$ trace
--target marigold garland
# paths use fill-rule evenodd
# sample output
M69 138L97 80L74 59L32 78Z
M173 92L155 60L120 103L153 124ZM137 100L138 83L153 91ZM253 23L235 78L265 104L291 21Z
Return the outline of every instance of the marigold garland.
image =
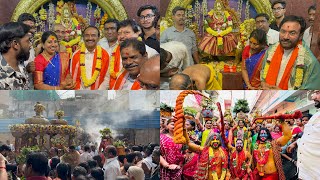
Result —
M115 57L116 59L115 55L116 57L116 52L118 48L119 45L117 45L114 49L112 53L112 57L110 63L109 72L111 77L115 79L117 77L117 73L114 71Z
M298 52L297 63L296 62L297 67L296 69L295 76L294 89L298 89L302 84L303 78L304 68L304 61L305 47L304 49L303 45L299 44L298 47L299 48ZM272 47L268 53L268 57L267 60L263 73L263 78L265 79L266 77L270 66L271 60L275 52L277 47L278 47L279 43L277 43Z
M80 58L80 64L81 78L83 83L85 87L89 87L90 86L94 83L95 83L100 73L102 64L102 48L99 46L98 45L96 49L97 51L97 57L96 66L93 74L91 78L92 79L87 79L85 63L85 52L86 48L84 44L83 43L81 47Z

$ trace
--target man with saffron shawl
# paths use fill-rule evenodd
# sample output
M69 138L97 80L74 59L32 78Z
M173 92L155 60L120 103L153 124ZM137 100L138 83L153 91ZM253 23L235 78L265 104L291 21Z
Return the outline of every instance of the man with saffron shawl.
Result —
M261 84L263 89L281 89L285 90L296 89L320 89L320 82L318 79L320 76L320 64L314 56L311 51L302 41L303 33L306 27L305 21L302 17L292 16L286 16L283 20L280 25L280 43L270 46L264 58L262 67L261 72Z
M145 46L145 44L135 38L130 38L132 39L127 39L123 41L120 45L123 68L117 78L112 89L115 90L137 90L141 89L140 84L137 77L139 75L142 64L147 60L147 54Z
M245 83L244 86L247 89L259 89L260 87L260 76L261 64L263 56L265 53L265 48L267 45L267 39L266 35L264 31L259 29L255 29L251 34L249 38L249 45L245 47L242 56L242 75Z
M88 26L83 32L83 36L84 44L82 44L81 49L75 52L72 58L71 73L72 77L76 84L75 87L76 90L82 89L93 90L105 90L109 89L109 75L107 72L109 65L109 56L106 50L97 45L100 35L99 29L94 26Z

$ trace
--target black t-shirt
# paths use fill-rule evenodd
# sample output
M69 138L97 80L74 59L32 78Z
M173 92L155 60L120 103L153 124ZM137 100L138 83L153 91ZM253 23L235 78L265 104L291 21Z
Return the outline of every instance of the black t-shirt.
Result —
M159 53L160 53L160 42L156 39L156 35L155 33L147 38L148 39L144 39L144 33L140 33L142 34L140 35L144 43L150 47L154 49Z
M273 29L279 32L280 30L280 26L279 28L274 20L270 25L269 27L272 29Z

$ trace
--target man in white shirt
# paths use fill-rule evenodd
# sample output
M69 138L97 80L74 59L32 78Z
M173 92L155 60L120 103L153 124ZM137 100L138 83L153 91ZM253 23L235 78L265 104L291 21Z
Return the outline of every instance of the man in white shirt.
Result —
M299 172L299 178L305 180L318 179L320 176L320 163L319 165L320 159L320 150L319 152L320 146L320 111L319 111L313 115L309 121L304 127L304 132L303 136L294 143L292 143L287 149L290 153L297 144L298 146L297 161L297 165ZM320 90L314 90L311 95L312 101L313 99L315 103L315 107L319 110L320 106Z
M79 158L80 163L85 162L89 161L87 160L92 160L91 151L91 149L89 145L85 145L84 147L84 151L80 156L80 160Z
M115 48L118 44L117 38L118 36L117 30L119 22L118 20L114 19L108 19L104 24L104 37L98 42L98 46L99 45L108 52L109 55L111 55Z
M109 75L107 71L109 66L109 54L104 49L97 45L99 38L100 34L99 29L94 26L88 26L83 32L83 37L84 43L79 50L74 53L71 61L71 65L70 70L73 80L75 83L75 89L77 90L81 89L90 90L107 90L109 87Z
M104 174L104 180L115 180L117 176L119 176L121 175L120 166L119 162L117 158L117 151L115 147L111 145L108 145L105 150L104 153L106 160L104 166L103 164Z
M312 34L313 26L315 18L316 11L316 7L317 6L313 5L309 7L308 12L308 16L309 14L308 20L310 24L310 28L309 26L305 31L303 37L304 42L305 40L306 47L307 45L310 49Z
M255 18L256 24L256 28L265 31L267 35L267 45L269 46L277 43L278 41L279 43L279 32L275 30L270 28L269 25L270 27L269 19L270 19L268 15L264 13L259 13Z

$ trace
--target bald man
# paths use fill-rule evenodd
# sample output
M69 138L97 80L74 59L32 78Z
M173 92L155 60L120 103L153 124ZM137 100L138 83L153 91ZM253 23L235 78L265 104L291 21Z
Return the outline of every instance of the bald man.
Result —
M140 75L138 76L138 80L140 83L141 88L144 90L159 90L160 88L160 55L158 54L148 59L141 67L140 71Z
M209 64L198 64L190 66L187 67L182 73L187 75L189 76L191 80L195 82L196 89L201 90L221 90L222 88L221 78L217 78L216 73L214 69L212 64L211 63ZM178 83L177 86L179 85Z
M169 85L169 89L172 90L189 90L193 89L192 86L192 82L189 76L185 74L180 73L178 74L177 74L171 77L171 79Z

